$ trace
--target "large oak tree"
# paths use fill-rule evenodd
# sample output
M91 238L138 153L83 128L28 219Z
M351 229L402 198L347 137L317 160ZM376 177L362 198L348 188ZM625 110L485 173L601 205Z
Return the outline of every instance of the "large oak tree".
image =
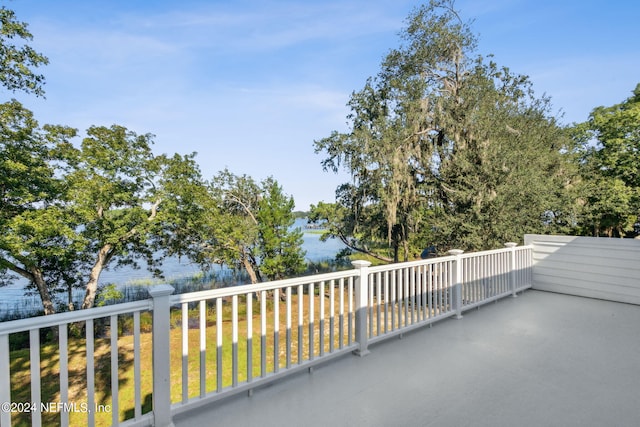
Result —
M377 76L368 80L363 89L353 93L349 102L351 130L347 133L334 132L328 137L315 142L316 151L327 154L322 166L328 170L346 169L352 180L336 189L336 206L323 204L313 209L312 219L328 221L328 237L339 237L353 249L384 260L408 259L418 255L423 247L434 245L443 250L455 247L467 250L490 248L509 240L521 240L524 233L544 230L550 227L549 212L557 212L557 194L561 193L568 173L560 153L566 143L564 133L550 113L550 101L545 98L536 98L527 77L516 74L476 54L476 39L468 23L463 21L450 0L434 0L412 12L401 35L402 44L387 55Z

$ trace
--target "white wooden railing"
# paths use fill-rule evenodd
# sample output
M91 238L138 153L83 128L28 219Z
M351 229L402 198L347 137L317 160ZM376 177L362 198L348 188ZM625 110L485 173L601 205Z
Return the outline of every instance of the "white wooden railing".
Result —
M173 416L240 392L251 392L257 387L349 352L362 356L368 353L370 344L452 316L461 318L464 311L531 287L532 247L508 244L504 249L465 254L456 250L446 257L374 267L364 261L355 261L353 270L177 295L169 285L153 286L148 300L80 311L0 323L0 427L9 427L16 418L35 426L51 423L99 425L105 422L114 425L144 425L169 426ZM21 350L10 351L11 337L27 333L29 337L28 356ZM84 373L70 372L68 359L79 352L87 359ZM15 389L17 378L29 375L30 397L20 401L25 393ZM40 336L46 330L53 332L55 345L41 347ZM152 320L152 332L142 330L141 319ZM130 325L128 333L118 333L124 318ZM132 383L133 395L119 386L123 383ZM96 335L96 323L109 335ZM79 331L83 336L70 338L69 331ZM46 361L41 358L41 352L47 352ZM105 376L103 364L110 365ZM55 368L46 365L57 360ZM53 393L49 384L54 381Z

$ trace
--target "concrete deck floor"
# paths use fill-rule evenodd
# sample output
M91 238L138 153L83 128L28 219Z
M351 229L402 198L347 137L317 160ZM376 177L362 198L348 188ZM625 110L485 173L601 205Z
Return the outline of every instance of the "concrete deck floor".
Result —
M640 306L631 305L529 290L515 298L507 298L466 313L462 320L448 319L422 329L370 346L371 353L363 358L349 355L317 367L310 374L302 373L255 391L251 398L244 394L174 417L175 427L202 426L534 426L640 426Z

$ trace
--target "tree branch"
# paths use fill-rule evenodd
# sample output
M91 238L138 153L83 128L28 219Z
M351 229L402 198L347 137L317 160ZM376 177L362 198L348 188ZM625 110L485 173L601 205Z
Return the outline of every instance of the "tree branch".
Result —
M33 274L28 271L16 265L10 261L4 258L0 258L0 267L2 267L10 270L32 281L33 281Z
M341 232L337 236L347 247L353 250L370 256L381 261L385 262L390 263L394 262L394 260L390 258L384 257L368 250L367 249L358 247L349 242L349 241Z

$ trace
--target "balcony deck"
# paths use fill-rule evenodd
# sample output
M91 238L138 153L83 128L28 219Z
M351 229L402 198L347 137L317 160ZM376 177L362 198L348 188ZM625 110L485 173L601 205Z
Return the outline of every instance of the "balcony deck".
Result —
M405 334L402 340L395 338L369 346L370 354L364 357L345 356L316 367L311 374L301 373L256 390L252 396L240 395L174 416L175 427L214 425L230 427L251 425L270 426L466 426L636 426L640 417L640 306L538 291L529 290L515 298L506 298L476 310L466 311L462 320L451 318Z

